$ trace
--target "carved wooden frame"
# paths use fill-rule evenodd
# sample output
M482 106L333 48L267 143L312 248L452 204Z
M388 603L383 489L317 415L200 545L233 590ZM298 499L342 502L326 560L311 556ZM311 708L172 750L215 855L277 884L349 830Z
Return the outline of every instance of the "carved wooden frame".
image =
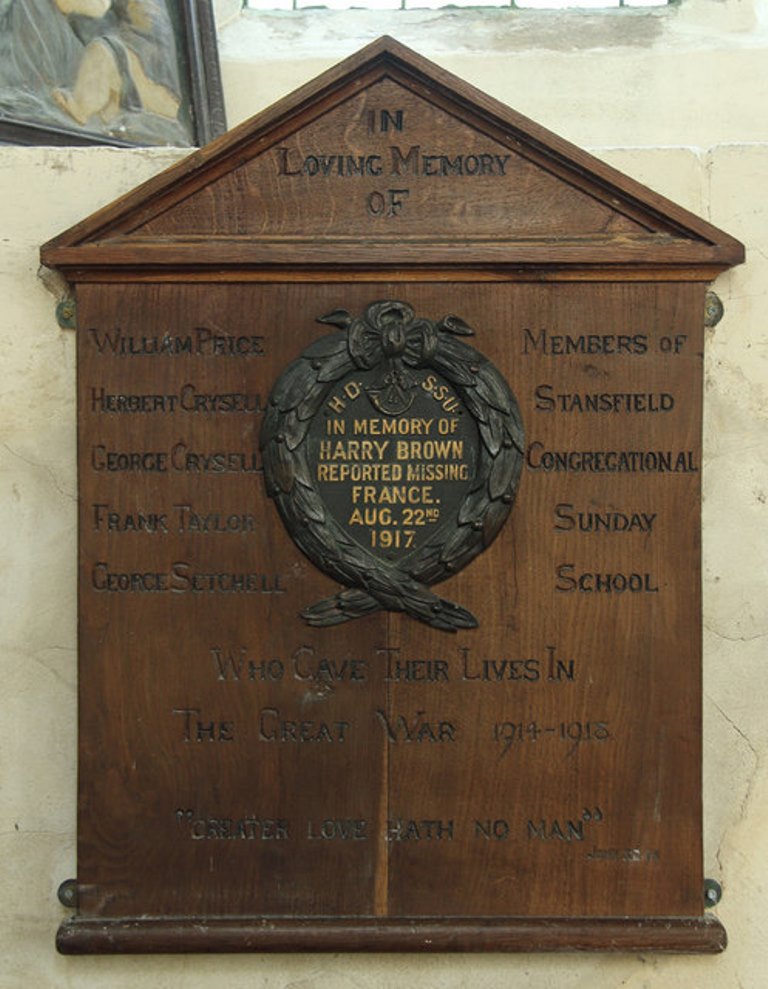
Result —
M182 0L173 6L178 23L179 68L191 119L190 145L199 147L224 134L227 128L215 28L212 0ZM73 122L71 127L58 127L34 120L20 119L0 113L0 144L31 146L47 145L62 146L81 146L104 145L119 147L141 146L137 143L93 132Z
M189 156L164 175L153 178L121 200L105 208L43 246L43 263L58 267L77 289L83 329L92 324L87 320L111 318L117 304L111 293L116 293L122 308L144 294L154 312L157 304L151 293L178 289L200 309L203 298L238 287L232 306L251 315L255 309L244 304L257 299L260 316L272 320L275 331L301 343L272 368L269 385L277 380L274 411L261 436L266 460L272 459L273 466L264 470L276 502L284 499L301 541L306 524L301 509L317 510L318 505L305 497L311 486L294 499L289 474L297 469L296 458L285 458L286 435L300 428L292 418L308 395L315 395L301 411L317 414L317 402L335 394L321 380L322 371L338 358L348 370L339 369L336 387L343 386L350 367L359 367L351 358L346 334L338 333L313 342L307 326L321 311L329 314L320 321L349 331L357 318L334 306L346 305L356 313L368 311L376 298L408 299L421 318L422 314L438 319L443 307L443 285L458 285L500 293L499 305L472 315L461 298L444 305L464 315L484 332L504 330L512 293L529 294L536 305L554 286L566 296L563 305L573 306L588 288L594 295L594 311L615 311L643 293L645 312L655 314L662 294L672 299L666 319L675 318L701 349L702 328L699 322L706 284L717 274L744 259L743 247L733 238L541 128L385 37L195 155ZM555 232L548 236L532 236L527 228L508 223L497 236L441 228L426 236L389 238L355 230L352 236L330 235L323 225L325 216L315 219L318 226L287 233L278 223L242 232L236 223L223 224L217 199L231 174L284 145L287 139L367 88L376 86L383 80L392 81L408 94L426 101L437 113L446 110L552 176L640 228L634 233L618 230ZM596 911L571 917L561 874L551 873L547 905L520 916L500 916L485 908L469 909L464 901L450 908L445 903L453 888L462 890L456 881L455 859L442 887L425 883L423 887L436 906L420 911L391 905L387 853L375 860L370 876L379 877L363 910L311 915L293 909L221 915L209 909L199 910L191 899L205 892L205 884L190 872L195 885L187 890L183 908L145 910L143 902L123 916L119 907L94 910L92 893L100 887L84 879L78 914L64 922L58 936L59 950L66 953L313 950L318 951L543 951L564 950L716 952L724 949L727 935L717 918L704 915L699 886L700 865L694 862L699 842L700 781L698 773L701 724L696 702L701 690L697 617L701 608L696 589L698 558L697 529L690 528L693 567L685 570L689 620L694 617L685 639L687 664L672 662L663 667L676 697L683 697L687 736L675 728L677 738L686 741L687 790L682 790L680 777L669 778L666 793L690 807L694 828L679 829L670 850L685 853L687 883L675 885L679 873L667 867L658 869L665 886L663 898L654 900L646 916L641 906L634 912L611 907L608 915ZM98 650L92 647L80 654L90 660L82 684L81 710L92 711L101 698L102 685L89 680L88 673L110 677L114 674L102 660L102 642L98 639ZM418 650L430 629L422 622L401 620L396 614L371 615L370 621L397 628L404 640L416 643L415 656L432 655ZM86 716L81 731L81 780L94 781L94 753L102 751ZM695 381L688 398L691 429L681 449L693 448L700 440L696 402L700 402L699 376L675 370L679 380ZM622 777L622 785L634 796L641 785L655 786L644 748L643 757L632 762L633 770ZM290 792L311 793L325 785L321 765L315 773L280 777ZM452 317L442 317L440 337L444 337L461 357L460 364L475 352L453 337L460 324ZM481 630L491 624L481 611L483 588L466 584L460 596L481 615ZM651 754L663 741L662 724L655 720L640 723ZM688 474L686 491L698 505L698 467L687 457L680 474ZM665 655L639 646L634 659L639 669L650 663L658 673ZM343 640L363 633L364 621L331 630L327 637ZM506 374L526 413L525 395L513 374L514 366L491 357ZM387 754L387 783L399 784L404 761ZM264 542L285 545L290 541L278 526L271 527ZM489 573L497 546L480 558L472 565ZM195 198L204 208L188 212L198 225L184 229L185 210ZM263 622L279 636L281 625L265 605ZM661 681L657 682L655 715L670 692ZM167 883L151 891L157 900L175 894L175 886ZM112 854L113 872L107 876L112 886L126 860ZM463 563L464 548L447 549L447 562ZM471 515L474 521L489 517L495 510L486 504ZM226 202L240 204L246 184L241 182ZM500 486L499 510L502 514L503 494L512 494L512 477ZM513 907L519 910L526 883L510 886L517 898ZM303 395L282 401L286 374L288 392L294 388ZM605 670L621 669L608 652L603 658ZM303 594L297 595L291 619L306 605ZM501 475L508 473L508 462L499 456L494 462ZM310 642L318 630L302 627L302 636ZM460 529L472 527L457 525L449 538L465 538ZM527 545L521 534L521 559L536 533L532 532ZM415 764L406 781L413 786L419 766ZM521 489L521 503L531 489L527 478ZM502 642L506 627L497 620L498 641ZM342 583L347 583L338 567L330 573ZM393 694L402 688L396 683L381 688ZM476 704L490 707L491 701L478 694ZM509 461L513 465L518 452L512 443ZM510 772L507 783L517 786L518 776ZM532 792L538 790L539 780L530 775ZM599 616L584 628L599 629ZM90 373L91 364L81 361L82 373ZM133 681L136 671L125 666L125 674ZM311 593L324 594L326 585L320 584ZM452 372L437 368L448 383ZM645 890L649 884L635 880L637 890ZM296 356L298 360L285 371L285 362ZM175 774L178 762L165 760ZM244 207L238 217L255 215ZM681 679L691 676L684 693ZM478 546L473 537L468 540L472 551ZM381 860L385 865L377 874L373 871ZM494 353L492 344L481 348L490 354ZM510 582L505 585L511 594L517 590ZM83 813L87 841L89 821ZM306 693L303 681L294 690ZM267 208L263 214L270 220L274 214ZM527 785L526 776L520 775L520 785ZM660 324L655 332L670 332ZM83 476L91 478L83 461ZM542 621L548 622L551 615L542 613ZM473 792L481 781L472 779ZM245 696L240 703L247 706L251 701ZM395 641L385 632L387 645ZM168 675L175 689L172 667ZM296 569L305 567L299 556ZM473 418L482 420L483 408ZM378 605L379 610L399 610ZM366 762L360 772L370 772ZM630 884L622 878L622 890ZM499 704L499 717L506 714ZM597 854L595 861L608 860ZM281 765L291 769L288 759ZM149 885L156 881L152 872Z

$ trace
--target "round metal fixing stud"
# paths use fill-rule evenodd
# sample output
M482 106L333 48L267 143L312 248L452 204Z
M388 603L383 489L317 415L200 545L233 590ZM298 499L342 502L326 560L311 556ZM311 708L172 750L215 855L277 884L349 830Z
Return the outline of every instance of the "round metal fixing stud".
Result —
M707 878L704 882L704 903L706 908L710 908L716 906L720 901L722 897L722 886L715 880Z
M75 909L78 904L78 885L76 879L67 879L60 884L57 891L57 896L62 906L71 909Z
M56 319L61 329L76 329L76 306L74 298L66 298L58 303L56 307Z
M724 314L724 307L722 302L718 295L713 291L710 290L706 292L705 301L704 323L706 328L714 328L721 320Z

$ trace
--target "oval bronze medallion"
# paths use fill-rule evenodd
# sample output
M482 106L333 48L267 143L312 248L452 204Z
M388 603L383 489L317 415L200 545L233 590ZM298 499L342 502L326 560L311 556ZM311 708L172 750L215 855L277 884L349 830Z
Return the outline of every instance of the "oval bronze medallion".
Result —
M404 612L435 627L451 631L477 626L475 617L465 609L434 594L429 588L463 568L491 543L509 515L519 481L523 454L523 433L516 399L500 373L483 355L456 337L473 334L461 318L449 315L436 322L417 317L407 302L381 301L370 304L360 318L340 309L318 319L341 329L316 341L281 374L273 389L261 436L266 485L292 538L316 566L347 586L342 592L309 607L301 614L310 625L329 626L383 609Z

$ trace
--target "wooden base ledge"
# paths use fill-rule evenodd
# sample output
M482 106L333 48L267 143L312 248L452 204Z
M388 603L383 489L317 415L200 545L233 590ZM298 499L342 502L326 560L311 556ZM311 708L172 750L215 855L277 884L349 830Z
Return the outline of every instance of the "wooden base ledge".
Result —
M185 918L100 919L73 918L60 925L56 946L62 954L201 953L258 952L520 952L587 951L617 952L654 951L673 953L720 953L727 945L726 931L716 918L709 916L698 918L557 918L387 919L241 918L219 919Z

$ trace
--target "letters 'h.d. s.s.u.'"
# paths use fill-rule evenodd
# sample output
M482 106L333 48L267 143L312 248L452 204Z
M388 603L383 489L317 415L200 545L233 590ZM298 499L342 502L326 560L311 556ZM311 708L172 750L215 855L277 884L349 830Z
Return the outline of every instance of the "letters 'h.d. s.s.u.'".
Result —
M435 628L453 631L478 625L469 611L432 593L428 588L460 571L494 540L510 511L522 467L523 433L516 401L498 371L475 350L455 338L473 333L464 321L451 314L436 322L416 317L411 306L394 300L371 303L360 318L340 309L319 318L343 330L316 341L281 375L272 393L261 436L266 484L294 541L317 566L350 588L303 611L309 625L329 626L382 609L403 612ZM402 440L415 434L425 439Z
M77 909L58 932L61 951L436 950L723 950L725 931L704 909L701 827L701 682L700 507L703 316L707 282L744 256L732 238L388 39L383 39L46 245L42 257L73 283L77 298L79 501L79 779Z

